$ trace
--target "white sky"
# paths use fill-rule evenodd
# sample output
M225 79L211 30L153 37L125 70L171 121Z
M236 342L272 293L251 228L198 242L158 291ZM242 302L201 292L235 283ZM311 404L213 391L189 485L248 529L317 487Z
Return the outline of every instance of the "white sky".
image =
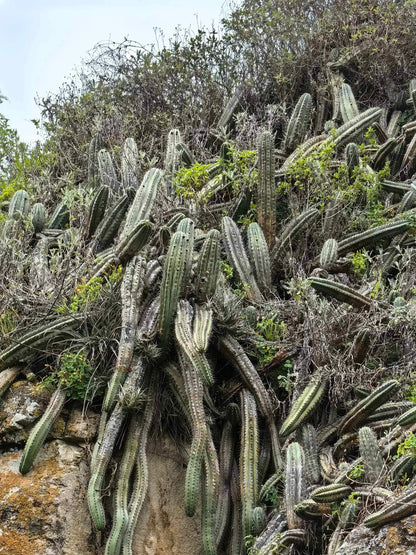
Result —
M207 2L200 0L160 0L156 4L140 0L0 0L0 93L7 96L9 100L0 105L0 110L10 121L11 126L17 129L22 140L31 141L37 138L35 127L29 120L39 118L39 111L34 100L36 95L42 96L58 90L59 86L95 44L104 40L122 41L125 37L143 44L154 43L154 28L160 28L166 37L171 36L177 26L196 29L198 24L209 27L214 22L218 22L225 14L224 0L211 0Z

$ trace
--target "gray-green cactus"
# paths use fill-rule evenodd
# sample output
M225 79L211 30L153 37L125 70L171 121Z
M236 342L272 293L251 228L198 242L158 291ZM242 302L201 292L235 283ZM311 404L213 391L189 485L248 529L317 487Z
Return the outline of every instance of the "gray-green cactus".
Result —
M258 172L257 197L257 220L263 231L269 247L273 246L275 238L276 216L276 197L275 172L274 138L270 132L265 131L258 136Z

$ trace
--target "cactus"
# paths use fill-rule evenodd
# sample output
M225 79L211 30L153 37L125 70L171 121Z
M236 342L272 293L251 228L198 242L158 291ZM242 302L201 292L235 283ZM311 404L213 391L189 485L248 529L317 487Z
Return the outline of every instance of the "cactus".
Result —
M47 227L53 229L64 229L68 225L69 221L69 209L65 202L61 202L56 208L51 217L48 223Z
M333 534L332 534L330 542L328 546L328 555L335 555L342 542L342 539L345 531L351 529L357 517L358 509L356 502L347 502L344 507L341 513L338 524Z
M272 277L275 272L276 268L281 262L279 258L281 255L285 255L292 241L297 234L307 226L308 226L319 216L319 212L316 208L311 208L301 213L301 214L289 222L283 230L279 239L271 252L272 270Z
M326 382L323 380L313 376L312 378L300 396L293 404L290 413L282 425L280 431L280 435L287 436L294 431L306 421L318 406L326 390Z
M178 151L184 166L187 167L192 166L196 161L192 153L186 144L182 142L178 142L176 146L177 151Z
M339 148L361 134L365 130L379 119L382 113L381 108L369 108L344 124L338 129L335 137L330 137L318 145L317 151L320 152L331 145L335 148Z
M259 135L258 142L258 173L257 198L257 220L265 235L269 247L273 246L275 238L274 238L276 222L276 201L275 168L274 141L271 132L264 132Z
M399 132L400 128L398 123L401 118L402 114L402 112L398 110L395 110L390 117L387 127L386 132L389 137L396 137L396 136Z
M138 160L138 150L136 142L133 138L127 138L124 142L122 155L121 162L121 169L122 185L125 190L131 188L135 190L138 188L137 166Z
M152 210L158 191L159 185L161 181L163 174L161 170L152 167L145 175L141 184L137 190L133 201L128 211L122 233L122 237L126 237L140 221L149 219L151 215Z
M372 301L367 297L357 292L351 288L343 284L339 283L323 278L318 278L314 277L309 279L309 282L315 290L334 298L339 301L347 303L358 308L370 308Z
M130 198L128 194L124 194L120 199L113 207L108 210L95 232L95 241L91 248L95 252L101 252L110 246L114 239L124 218L130 203Z
M399 171L402 172L405 168L410 176L414 173L416 165L416 133L410 142L407 147L403 157Z
M302 428L302 445L305 457L305 478L309 484L317 484L320 479L320 465L318 453L318 445L316 435L316 431L313 425L309 424L305 424Z
M220 488L219 497L215 517L215 526L216 542L217 548L222 548L228 532L231 513L231 483L234 455L234 426L231 419L227 419L224 424L222 431L219 453L220 471Z
M400 194L402 195L406 193L410 190L410 185L406 183L394 182L395 181L385 180L381 182L381 186L384 191L391 193Z
M32 207L31 214L31 222L34 229L35 233L39 233L45 228L46 222L47 217L45 208L42 203L37 203Z
M335 239L327 239L322 248L319 261L321 267L328 270L332 268L336 264L338 257L338 243Z
M134 414L130 419L129 426L119 470L116 487L113 520L112 527L105 549L105 555L119 555L121 551L124 535L127 529L129 520L128 511L128 505L129 483L135 462L139 444L141 428L139 416Z
M342 117L344 124L355 118L359 115L358 107L353 93L349 84L343 83L340 90L340 109Z
M88 224L87 237L89 238L93 236L104 215L106 208L109 196L109 188L106 186L101 186L97 191L91 203L89 211Z
M30 204L29 196L27 192L23 190L19 190L15 192L10 202L8 213L8 218L11 219L17 220L21 218L25 218L28 216Z
M240 471L240 484L242 507L242 523L243 537L252 535L253 529L253 510L256 504L258 496L258 425L256 404L253 396L247 389L243 389L240 394L242 428L241 429Z
M65 402L66 398L65 392L58 388L52 395L47 408L40 419L31 431L25 446L19 465L19 470L21 474L26 474L31 468L35 459L39 452L53 424L61 412Z
M322 229L322 233L323 237L331 237L336 229L336 224L337 216L341 210L341 206L339 200L339 194L335 198L328 203L328 206L325 212L324 220Z
M261 228L258 223L251 223L248 228L247 234L248 236L248 244L249 258L254 269L255 278L261 292L264 294L268 293L271 289L271 273L270 256L268 246L265 237Z
M349 485L333 483L328 485L319 487L314 489L310 494L312 499L313 500L318 503L330 503L342 500L349 496L352 491L352 489Z
M389 156L397 146L398 142L395 138L390 138L381 146L373 158L372 163L372 168L376 171L382 170Z
M206 236L200 253L198 259L195 274L195 291L197 295L201 300L206 301L215 294L218 279L220 263L220 233L216 230L210 230Z
M0 399L9 388L12 384L21 371L21 368L17 367L12 367L4 370L0 372Z
M192 317L192 308L188 301L182 300L178 304L177 313L175 321L175 337L182 355L186 362L201 378L206 385L212 385L214 380L210 366L203 350L199 348L200 343L195 342L195 336L192 335L191 323Z
M163 270L162 282L160 292L161 299L159 317L159 325L160 343L161 347L165 349L168 347L172 324L183 283L183 279L188 262L189 252L190 237L181 231L176 231L172 236Z
M128 235L121 239L119 243L116 246L115 252L116 256L120 261L123 264L127 263L130 259L143 249L144 246L148 243L153 227L149 221L139 221L132 229Z
M399 426L403 427L407 427L416 423L416 407L413 407L407 411L399 417L397 422Z
M284 150L288 152L292 151L297 146L301 143L307 131L310 122L312 106L312 96L308 93L304 93L299 99L294 109L288 124L283 144Z
M269 478L262 486L259 493L258 499L260 503L265 503L268 496L271 491L281 482L282 478L282 474L279 472L280 473L275 473L270 476Z
M185 270L182 281L182 290L186 289L191 279L192 269L193 255L195 236L195 226L193 220L189 218L184 218L179 221L176 231L185 233L187 237L186 258Z
M25 361L30 357L45 349L49 343L61 339L81 323L84 317L78 314L72 314L72 315L59 318L54 321L41 326L36 327L14 341L12 345L0 352L0 368L4 368L16 365L21 361Z
M246 253L241 235L236 223L228 216L222 217L222 237L225 250L232 266L236 271L241 281L246 289L248 299L256 302L260 302L262 298L261 293L253 275L251 267Z
M92 138L89 146L88 159L88 184L93 187L97 185L99 181L98 156L99 151L104 147L103 139L100 133L96 133Z
M195 313L193 325L193 338L196 347L199 352L204 353L207 351L209 342L211 337L212 328L213 322L213 314L212 309L199 305L195 305Z
M144 287L145 260L139 256L131 260L126 268L121 287L122 313L122 324L117 361L115 370L109 384L103 405L103 409L108 413L112 410L116 402L121 387L127 375L131 368L135 343L135 327L137 322L139 307ZM138 373L144 371L138 369L142 365L139 360L134 371Z
M119 185L114 167L111 157L110 153L105 149L101 149L98 154L98 159L99 177L101 186L107 186L111 192L118 192L119 188Z
M390 157L390 176L394 177L401 172L402 167L402 163L406 152L406 141L401 141L395 148L392 153Z
M367 418L372 412L385 403L396 393L399 388L399 383L395 380L389 380L381 385L370 394L363 399L344 416L340 425L340 433L343 434L355 428Z
M405 488L404 491L389 501L378 511L368 516L364 519L363 524L369 528L377 528L386 524L400 520L415 513L416 509L416 487Z
M238 86L235 90L233 94L226 104L221 114L217 124L216 128L220 130L229 127L240 105L243 96L244 90L244 86Z
M355 168L359 167L360 162L359 149L357 144L353 143L348 143L345 149L345 154L348 170L349 177L351 178L355 169Z
M306 491L304 472L304 455L302 447L296 442L289 444L286 454L285 494L285 498L286 518L289 530L302 528L303 524L301 519L296 514L294 508L298 504L303 500Z
M376 433L368 427L362 427L359 431L359 450L364 463L365 478L368 483L373 483L380 479L384 468L384 463L380 453Z
M255 397L260 410L267 422L269 429L272 445L273 458L276 469L281 469L283 465L280 450L280 444L274 419L273 408L270 397L262 381L253 365L240 344L230 334L219 338L218 344L221 352L236 368L239 372L245 384Z
M258 506L253 509L252 513L252 517L253 521L252 526L253 534L256 536L260 535L263 530L265 529L266 525L266 517L265 512L263 508Z
M399 234L405 233L409 227L409 222L405 220L400 220L387 223L357 234L355 234L339 242L338 249L339 256L342 256L349 252L353 252L363 247L374 244L385 239L393 237Z
M365 359L370 347L370 339L371 337L370 332L366 327L357 333L354 339L351 351L353 359L356 364L362 364Z
M123 547L122 551L123 555L133 555L132 547L134 535L147 492L148 488L148 467L146 451L147 447L149 433L154 416L156 396L158 381L157 376L150 376L147 392L147 399L141 422L140 436L138 442L138 449L135 466L136 470L136 475L133 487L133 492L128 505L128 524L123 541Z
M181 157L180 153L177 148L177 145L181 143L181 137L179 129L172 129L168 134L166 154L164 164L166 194L169 196L175 192L174 187L174 180L175 174L179 168Z

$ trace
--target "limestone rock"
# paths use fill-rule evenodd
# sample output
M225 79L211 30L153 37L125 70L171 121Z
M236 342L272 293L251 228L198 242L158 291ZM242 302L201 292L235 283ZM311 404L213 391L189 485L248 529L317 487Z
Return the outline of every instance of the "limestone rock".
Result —
M416 514L400 521L387 525L375 530L371 530L363 526L359 526L350 532L341 546L336 552L336 555L416 555Z
M18 468L21 455L20 450L0 455L0 552L9 555L29 555L33 554L52 555L94 555L96 551L92 542L91 526L86 499L86 491L88 480L88 468L85 450L81 447L69 445L61 441L52 441L44 446L36 460L32 470L24 477L19 473Z

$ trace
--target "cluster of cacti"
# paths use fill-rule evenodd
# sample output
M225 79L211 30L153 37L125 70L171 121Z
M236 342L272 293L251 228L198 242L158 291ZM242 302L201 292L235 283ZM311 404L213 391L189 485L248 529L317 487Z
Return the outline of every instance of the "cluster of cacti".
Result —
M134 531L145 501L149 481L146 447L154 423L170 419L159 418L165 396L188 436L183 515L194 516L201 503L203 553L246 553L249 538L256 537L253 549L260 553L335 553L344 536L369 505L377 509L363 523L372 528L416 512L414 487L397 496L387 491L404 475L413 477L416 465L412 454L406 454L400 465L392 460L401 441L416 427L416 410L411 403L389 403L401 384L379 368L368 382L369 390L345 390L342 400L334 401L330 390L335 385L330 369L344 357L352 371L364 370L374 331L364 318L385 327L406 317L414 284L410 278L392 284L401 260L410 260L415 248L412 227L414 226L415 184L382 179L376 193L380 204L385 203L384 220L366 229L359 225L367 217L366 205L354 209L357 225L345 229L337 221L350 208L339 190L326 201L290 204L277 187L285 179L290 183L292 167L310 156L318 171L323 154L332 149L335 169L343 164L348 183L364 171L372 180L388 161L393 175L410 178L416 162L416 127L400 126L400 115L393 111L387 127L377 124L383 110L374 107L360 112L350 86L334 80L335 105L330 132L309 138L314 100L307 92L297 102L282 138L262 130L257 138L257 181L250 221L241 221L232 179L222 169L229 164L232 151L224 142L215 159L211 157L206 184L184 199L176 192L175 179L180 168L192 165L196 159L176 128L169 133L164 169L138 167L138 150L133 138L126 139L121 156L120 177L99 133L90 141L86 184L91 200L85 213L85 230L66 229L75 219L67 202L61 201L48 220L45 206L37 201L30 212L30 195L19 190L10 201L1 247L4 260L14 260L19 238L26 237L28 271L20 274L34 277L34 283L56 304L25 333L8 334L0 352L0 394L4 394L25 366L48 368L59 354L84 338L86 348L92 358L101 350L109 364L101 378L106 381L98 437L91 458L88 506L96 530L105 530L108 516L102 493L107 487L110 461L122 444L122 452L113 495L112 527L105 547L105 554L131 554ZM96 332L94 301L64 316L52 317L62 297L67 301L80 289L108 285L121 306L121 316L115 316L116 341L101 341L88 351L88 338ZM67 397L64 388L58 387L38 424L33 427L21 460L22 474L29 471ZM343 331L337 341L329 339L319 357L310 355L319 335L327 331L315 323L322 312ZM232 134L231 122L242 99L241 88L226 106L214 134L225 130ZM354 275L352 257L365 249L371 261L372 283ZM281 377L283 361L294 361L296 379L285 389L275 383L274 372ZM275 333L289 306L296 316L284 340ZM374 154L364 132L372 125L379 143ZM114 270L121 267L121 284L110 281ZM331 515L331 502L341 505L337 514ZM273 330L261 335L265 319ZM383 374L382 384L373 384L374 377ZM55 268L68 264L65 275Z

